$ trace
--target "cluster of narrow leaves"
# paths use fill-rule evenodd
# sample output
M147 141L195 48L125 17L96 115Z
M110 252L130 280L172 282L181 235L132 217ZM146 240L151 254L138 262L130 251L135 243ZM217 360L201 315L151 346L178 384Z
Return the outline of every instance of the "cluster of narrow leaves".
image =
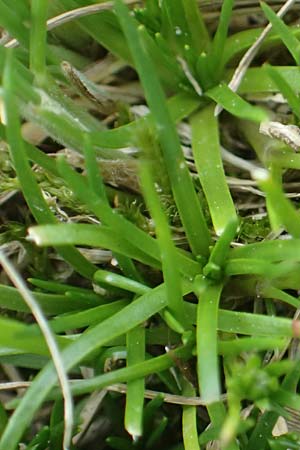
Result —
M30 212L28 241L24 241L24 229L6 223L6 232L1 234L1 245L19 237L29 255L35 252L39 261L22 271L33 275L28 281L55 337L63 366L74 380L70 383L74 404L73 443L64 440L63 404L56 369L40 329L29 320L29 310L18 289L2 284L0 290L1 317L0 362L12 364L33 381L21 398L4 397L0 409L0 450L14 449L24 442L27 449L90 448L140 449L153 448L196 450L213 444L227 450L299 448L298 433L275 434L278 417L289 422L293 409L300 408L297 386L300 375L300 364L294 342L300 332L297 319L300 266L300 220L296 205L285 197L283 181L288 169L300 170L300 156L285 144L259 134L259 123L276 117L271 96L280 93L287 110L286 123L299 123L299 28L286 25L266 3L261 5L261 12L274 29L264 41L263 52L275 49L284 53L288 66L258 64L248 70L236 94L227 86L239 56L254 43L262 30L255 28L228 34L235 2L224 0L215 29L210 30L196 0L148 0L130 10L123 0L105 3L97 14L83 17L47 34L46 20L50 16L87 6L84 0L13 2L0 0L0 25L17 44L8 40L0 49L1 95L4 109L0 131L4 156L7 144L17 181L5 184L7 191L21 191ZM243 220L228 186L222 158L221 136L228 122L245 147L254 149L256 160L238 168L242 179L249 170L262 196L266 196L267 232L258 242L241 241L238 229ZM80 72L97 56L84 54L84 48L96 47L114 55L116 67L126 67L123 77L137 76L140 99L149 108L143 117L136 117L129 103L114 100ZM65 148L83 164L79 167L62 155L51 156L23 138L22 131L26 122L40 126L53 150ZM61 216L44 192L56 191L59 199L67 191L66 214ZM117 177L130 191L105 185L109 173L119 167L126 173ZM176 125L184 125L189 129L187 161ZM86 94L90 103L81 105L70 89L72 79L80 94ZM91 248L109 256L105 263L89 258ZM34 421L46 403L51 405L50 418ZM126 405L123 395L99 390L115 386L126 391ZM93 442L87 440L91 423L97 431ZM92 399L95 414L85 419ZM15 197L5 197L3 208L15 201ZM219 117L215 115L216 103L225 110ZM72 210L82 212L81 218L72 220ZM61 264L67 274L59 282ZM33 246L52 248L42 253ZM185 245L179 246L179 229ZM148 402L149 387L154 398ZM193 160L194 174L189 168Z

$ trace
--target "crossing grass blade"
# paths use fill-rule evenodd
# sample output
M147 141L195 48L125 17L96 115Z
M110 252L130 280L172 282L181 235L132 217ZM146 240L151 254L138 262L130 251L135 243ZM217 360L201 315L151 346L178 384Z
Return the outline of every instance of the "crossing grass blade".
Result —
M197 197L181 150L178 136L166 106L166 100L153 66L151 59L142 46L139 32L126 7L121 1L116 0L115 5L116 11L130 48L142 84L144 88L146 98L151 111L158 139L168 172L175 200L192 250L195 255L207 256L210 238L201 207ZM186 198L189 198L189 202L186 202Z
M289 51L293 57L298 66L300 62L300 44L298 40L292 33L289 27L284 23L282 19L277 16L276 14L266 3L262 2L261 7L268 20L272 23L273 28L278 34Z
M66 371L70 369L95 350L98 349L107 342L120 335L127 332L142 323L150 317L164 308L167 304L166 298L164 294L164 286L161 286L142 296L124 308L119 312L94 327L84 334L74 343L68 346L62 353L62 356ZM27 426L31 423L33 416L56 383L56 377L55 370L52 363L49 363L39 374L23 398L12 417L5 431L0 440L0 450L3 450L8 448L15 449Z
M247 102L238 95L231 90L226 84L221 83L215 87L205 92L205 95L213 100L233 115L242 119L246 119L251 120L255 122L261 122L268 119L267 113L260 108L252 105Z
M282 75L280 69L267 65L265 67L267 72L270 77L274 82L282 94L286 99L288 103L296 117L300 120L300 112L299 99L296 93L291 86ZM300 45L299 50L300 52Z
M46 202L32 173L27 157L20 131L20 122L14 89L14 79L15 69L13 52L11 49L7 54L7 61L3 78L3 83L5 87L4 98L5 108L7 120L6 132L11 154L18 177L24 196L31 211L38 223L55 223L56 221ZM93 265L86 260L77 250L62 246L59 251L65 259L71 263L78 272L90 278L96 269Z

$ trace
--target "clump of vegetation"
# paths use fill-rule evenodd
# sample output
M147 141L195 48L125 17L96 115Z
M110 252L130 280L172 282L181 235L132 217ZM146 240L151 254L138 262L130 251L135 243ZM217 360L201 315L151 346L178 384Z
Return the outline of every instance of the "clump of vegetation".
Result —
M300 408L298 385L300 370L298 343L299 336L300 222L298 210L300 156L299 123L299 28L292 1L267 3L223 1L163 0L96 2L89 6L84 0L70 0L9 2L0 0L1 45L0 50L1 95L0 196L1 205L0 260L2 267L0 291L0 361L2 372L0 403L0 450L27 449L169 449L279 450L300 447L296 410Z

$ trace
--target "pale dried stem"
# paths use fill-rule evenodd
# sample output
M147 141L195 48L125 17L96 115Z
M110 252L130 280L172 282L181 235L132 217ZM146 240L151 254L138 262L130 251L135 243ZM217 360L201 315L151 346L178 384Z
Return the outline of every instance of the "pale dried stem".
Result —
M260 35L254 43L247 51L242 58L228 86L233 92L237 91L245 74L247 70L257 53L264 40L271 30L273 25L270 22L263 30ZM280 9L277 14L278 18L282 18L293 5L296 0L287 0L283 6ZM217 115L221 112L223 108L219 105L217 105L215 111L215 115Z
M98 13L102 11L109 10L113 9L114 5L114 2L105 2L105 3L89 5L89 6L78 8L70 10L52 18L47 21L47 30L49 31L71 21L79 19L86 16L92 15ZM16 39L12 39L4 45L6 46L4 47L11 48L15 47L19 45L18 41ZM127 0L124 2L128 5L138 4L140 2L136 0Z
M193 397L171 394L163 392L146 389L144 395L145 398L152 399L157 397L158 395L163 396L163 401L166 403L181 405L196 406L204 406L208 404L202 398L197 396ZM27 388L31 386L31 382L10 382L6 383L0 383L0 390L13 390L21 388ZM120 383L105 387L105 390L110 391L117 392L125 394L127 391L127 385L123 383ZM69 380L70 384L76 383L81 380ZM222 395L221 398L222 402L226 400L226 395Z

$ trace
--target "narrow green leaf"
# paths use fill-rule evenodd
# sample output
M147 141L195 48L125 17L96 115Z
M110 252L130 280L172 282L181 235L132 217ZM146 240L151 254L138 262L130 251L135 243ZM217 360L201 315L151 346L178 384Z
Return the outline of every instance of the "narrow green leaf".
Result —
M119 227L117 232L112 228L87 224L61 224L57 225L47 225L39 227L33 227L29 229L29 237L34 240L40 246L55 245L59 247L63 245L89 245L93 247L98 247L110 250L134 259L150 266L160 268L159 253L156 249L156 245L151 248L158 254L156 256L153 252L144 251L143 247L139 248L128 241L122 234L125 230Z
M185 450L200 450L199 439L198 441L197 422L197 409L195 406L191 406L185 405L187 406L183 406L182 421L182 429L183 441ZM192 397L196 395L196 391L194 387L187 380L183 380L183 395Z
M261 122L268 119L268 117L265 111L258 107L251 105L230 89L227 85L222 83L215 87L205 92L205 95L214 100L218 104L233 115L238 117L242 119L246 119L251 120L257 122Z
M210 44L210 37L205 23L197 2L194 0L185 0L182 2L190 32L192 41L192 45L199 55L203 51L208 51Z
M162 33L175 53L182 53L185 45L192 46L192 41L188 24L186 18L183 4L182 0L163 0L161 7L162 10L161 15L162 26L161 24Z
M218 236L222 234L228 222L236 220L236 211L226 180L220 150L220 146L218 125L218 121L214 114L214 106L210 105L192 116L191 122L192 132L192 149L199 178L207 200L215 231Z
M185 323L183 300L181 290L180 272L176 262L177 251L173 242L169 225L164 211L160 203L160 200L155 188L154 168L152 164L148 163L151 159L154 152L155 144L151 142L151 137L146 135L145 137L140 136L139 142L144 152L143 158L146 161L141 161L140 168L140 177L142 189L145 201L155 225L156 234L161 256L163 276L167 291L169 308L174 315L178 322Z
M296 238L300 238L300 218L299 214L290 201L285 197L281 187L270 175L268 171L262 169L257 171L252 175L257 181L261 188L265 191L267 198L269 202L269 208L272 208L273 214L277 216L280 222L291 235Z
M293 57L298 66L300 63L300 44L298 40L292 33L289 27L284 23L282 19L278 17L271 7L266 4L267 3L262 2L261 7L265 15L272 25L273 28L278 34L289 51Z
M218 316L218 322L217 326L219 331L224 331L229 333L250 335L257 336L272 336L293 337L293 324L292 320L284 318L259 314L238 312L219 309ZM191 320L196 324L197 314L197 305L186 302L185 306Z
M230 21L232 14L232 9L234 4L234 0L224 0L222 6L221 12L219 17L217 30L214 37L210 53L209 54L209 60L208 62L210 70L211 76L217 81L222 73L224 65L224 60L223 55Z
M102 305L90 308L83 311L76 312L62 315L55 318L49 322L51 329L57 333L60 333L64 331L71 330L99 323L119 311L128 304L128 300L119 300L106 305Z
M134 293L138 295L143 295L151 289L149 287L141 283L134 280L117 274L112 272L106 271L101 269L96 271L94 275L94 280L97 284L102 282L118 288L126 290Z
M48 7L48 0L41 1L37 0L31 0L31 16L30 39L30 69L34 74L39 85L40 84L44 84L46 80L46 50L47 30L46 26Z
M85 308L89 308L98 305L100 302L101 296L98 301L94 298L92 299L87 296L82 296L81 299L72 297L72 294L68 296L60 294L51 294L36 292L35 297L37 301L45 313L50 315L59 314ZM28 312L29 310L21 296L15 288L8 286L0 285L0 307L13 311L24 312Z
M267 287L263 287L261 291L262 295L266 298L270 298L280 300L285 303L290 305L297 309L300 307L300 300L285 292L284 291L272 286L265 286Z
M287 338L261 337L254 337L225 340L218 342L218 350L219 354L226 356L233 356L238 355L244 352L250 352L266 350L279 350L284 349L287 344Z
M298 97L294 91L292 87L281 74L281 70L269 65L266 65L265 68L268 74L277 86L279 90L286 99L294 114L300 119L300 102ZM299 50L300 52L300 45Z
M279 91L278 85L270 77L264 67L260 67L258 68L249 68L246 73L239 88L238 92L242 95L242 94L251 93L255 94L258 93L273 93ZM288 66L272 66L274 70L276 70L295 93L298 94L300 90L300 73L298 67ZM228 79L232 76L232 72L228 71Z
M117 149L132 145L135 143L135 137L137 130L141 130L144 126L147 130L152 127L153 121L151 113L144 118L137 119L129 124L110 130L98 132L91 132L90 135L91 140L95 148L104 147ZM175 123L179 122L204 103L204 100L190 94L184 93L180 93L167 100L167 107L172 119Z
M8 31L10 35L16 38L20 43L20 44L26 48L28 48L29 38L29 33L22 22L22 18L16 13L15 9L13 10L7 6L3 0L0 0L0 24L2 28Z
M103 11L103 12L78 19L76 22L83 31L89 36L102 45L112 53L128 63L132 65L132 59L116 18L112 11ZM60 0L60 2L63 6L65 11L72 10L83 6L82 0Z
M26 153L23 140L21 136L20 123L17 104L14 92L14 75L15 71L14 60L12 51L7 53L7 63L3 77L4 95L3 93L6 115L7 125L6 129L7 139L17 175L25 198L32 213L38 223L55 223L56 219L50 210L44 198L34 177L29 164ZM80 273L85 277L90 278L96 269L93 265L86 260L77 250L61 246L60 251L61 255Z
M21 323L15 320L4 318L0 318L0 324L2 332L0 338L0 344L2 349L9 348L13 355L15 349L27 353L31 353L37 355L49 356L49 350L44 338L38 329L32 330L30 326ZM57 336L57 341L61 348L65 347L69 343L65 338Z
M164 286L160 286L136 300L117 313L83 334L78 340L62 352L62 357L65 365L65 369L68 370L78 363L85 357L112 339L128 331L142 323L150 317L164 308L167 305ZM56 373L53 364L49 363L39 374L21 401L10 421L0 441L0 450L15 449L19 442L25 430L31 422L34 415L57 381Z
M145 381L144 376L135 380L131 381L127 384L126 404L125 413L125 428L130 435L135 439L143 434L143 413L144 399ZM127 334L127 368L135 364L142 363L145 359L145 329L143 325L130 330Z
M126 7L121 1L116 0L116 11L125 34L135 62L136 68L138 72L145 91L145 95L151 111L153 115L153 119L167 169L175 199L190 245L194 254L197 255L207 256L210 238L201 207L193 186L192 181L185 162L180 145L179 139L172 120L167 109L165 97L156 74L151 60L142 45L139 32ZM189 201L185 201L188 197Z
M211 284L206 280L199 278L195 280L194 288L198 298L196 339L197 341L197 367L200 393L204 401L211 403L219 401L221 392L217 350L217 342L218 310L219 300L223 286L219 284Z

